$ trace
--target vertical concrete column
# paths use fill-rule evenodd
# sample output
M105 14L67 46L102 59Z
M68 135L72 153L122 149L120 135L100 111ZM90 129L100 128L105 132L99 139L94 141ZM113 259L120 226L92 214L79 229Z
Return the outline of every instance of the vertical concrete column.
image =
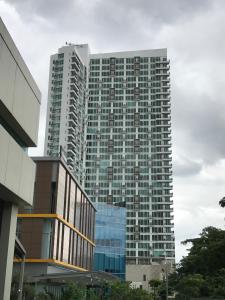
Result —
M6 203L3 205L2 220L0 236L0 299L9 300L10 298L11 283L12 277L13 262L14 254L15 239L16 231L17 217L18 207L15 205L10 203Z
M47 220L49 219L45 220L44 220L43 224L42 241L41 257L42 259L46 259L50 258L49 256L50 250L51 232L51 220Z

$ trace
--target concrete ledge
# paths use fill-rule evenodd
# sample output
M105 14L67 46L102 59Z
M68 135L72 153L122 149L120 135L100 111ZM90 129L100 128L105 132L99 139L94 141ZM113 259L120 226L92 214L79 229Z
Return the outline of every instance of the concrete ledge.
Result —
M18 65L25 77L28 83L36 96L36 97L40 104L41 102L41 93L34 79L26 65L22 57L8 31L1 18L0 16L0 34L8 47L8 48Z
M35 175L35 164L30 157L27 156L27 154L13 139L1 125L0 126L0 186L0 194L2 200L9 201L15 203L19 205L33 205L33 195Z
M15 45L0 17L0 117L3 122L9 126L6 127L11 127L18 137L18 139L21 139L26 147L36 146L38 137L38 133L39 117L41 94L35 82Z

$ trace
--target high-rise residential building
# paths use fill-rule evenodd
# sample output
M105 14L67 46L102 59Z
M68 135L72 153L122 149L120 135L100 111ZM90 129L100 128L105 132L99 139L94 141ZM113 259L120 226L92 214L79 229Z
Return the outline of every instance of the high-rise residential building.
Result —
M84 119L86 96L86 84L88 63L89 51L88 45L69 45L59 49L58 53L51 56L50 62L48 102L46 128L45 147L44 154L53 157L58 155L61 150L67 159L67 164L80 183L84 177L83 162L84 134Z
M166 49L156 49L148 50L94 54L88 54L86 50L87 86L81 123L84 135L83 140L82 154L85 167L85 190L93 202L105 202L109 204L124 202L127 208L126 235L126 264L130 274L139 266L155 264L160 265L163 260L174 263L174 245L172 195L171 127L170 68ZM62 80L62 85L70 92L70 82L68 77L72 68L72 54L78 46L70 45L59 50L59 56L63 52L69 52L70 57L64 71L66 75ZM67 128L62 132L57 147L57 152L62 142L70 140ZM70 117L68 108L61 116L59 124L68 123ZM69 104L69 96L73 95L68 92L61 101ZM87 47L85 44L78 47ZM146 279L146 273L142 277Z
M160 262L164 259L174 262L174 243L172 207L172 195L171 121L170 98L170 83L169 62L166 49L134 51L112 53L96 54L90 56L90 62L88 84L89 95L87 112L88 116L87 135L86 173L85 188L92 201L112 203L125 201L127 210L126 258L127 268L131 265L144 265Z
M28 147L36 146L38 134L39 114L41 95L40 91L4 24L0 17L0 299L9 300L10 298L11 282L14 253L21 253L22 258L26 252L16 236L17 213L19 207L28 206L32 205L33 201L33 197L35 170L35 165L31 158L28 157ZM20 275L18 294L18 299L22 299L23 266Z

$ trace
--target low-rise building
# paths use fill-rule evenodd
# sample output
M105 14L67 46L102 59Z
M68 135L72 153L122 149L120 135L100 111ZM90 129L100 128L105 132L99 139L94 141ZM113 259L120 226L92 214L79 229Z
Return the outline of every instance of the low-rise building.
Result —
M161 281L167 280L168 276L174 269L174 267L170 260L168 261L162 258L161 262L152 262L151 266L147 265L127 265L126 268L126 281L130 281L131 283L131 287L134 288L141 288L149 292L153 291L150 285L149 282L154 279L163 280Z
M36 166L36 175L34 195L34 206L25 210L20 210L18 226L18 235L26 249L26 264L25 273L28 275L36 275L63 272L70 270L84 271L88 271L92 270L94 240L95 208L65 163L62 158L39 157L34 159Z

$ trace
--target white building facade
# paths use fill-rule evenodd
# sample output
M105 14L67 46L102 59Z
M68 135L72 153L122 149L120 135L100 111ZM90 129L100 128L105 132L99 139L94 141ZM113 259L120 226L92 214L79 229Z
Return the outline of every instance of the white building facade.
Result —
M84 176L83 163L83 148L85 143L84 138L84 130L86 91L86 86L88 62L89 52L88 45L69 45L59 49L58 53L51 56L50 63L48 99L45 145L44 155L51 156L59 156L60 151L66 159L69 167L79 182L82 182Z

